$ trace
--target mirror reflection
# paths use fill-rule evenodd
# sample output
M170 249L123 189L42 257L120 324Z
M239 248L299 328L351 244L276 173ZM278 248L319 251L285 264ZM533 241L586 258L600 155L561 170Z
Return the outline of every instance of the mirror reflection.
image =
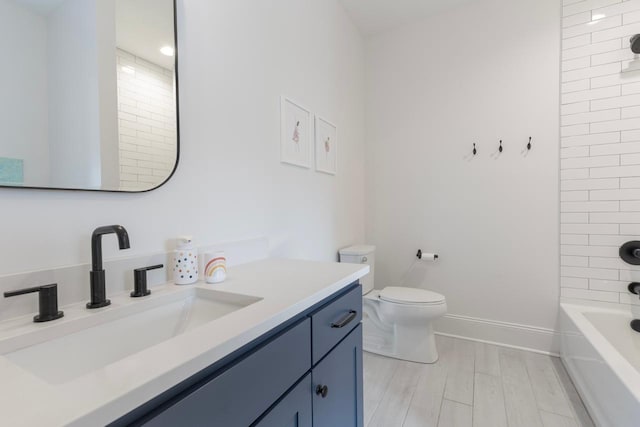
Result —
M145 191L159 186L171 176L178 158L177 109L175 65L174 0L0 0L0 50L6 60L0 70L0 186L57 188L119 191Z

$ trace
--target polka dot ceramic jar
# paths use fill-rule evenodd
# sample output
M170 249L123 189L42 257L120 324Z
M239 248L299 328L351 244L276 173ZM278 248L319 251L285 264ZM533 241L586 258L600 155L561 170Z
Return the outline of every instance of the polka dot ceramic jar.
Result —
M192 238L189 236L179 238L177 248L174 253L173 263L174 281L176 285L183 285L192 284L198 281L198 254L196 249L192 243Z

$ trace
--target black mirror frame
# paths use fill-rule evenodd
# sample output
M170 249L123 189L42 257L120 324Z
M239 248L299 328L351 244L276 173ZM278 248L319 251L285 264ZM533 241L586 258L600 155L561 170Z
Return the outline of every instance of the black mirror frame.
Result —
M179 49L178 47L177 0L173 0L173 16L174 38L174 67L175 89L176 115L176 159L174 167L168 177L162 182L153 188L142 190L137 190L133 191L127 190L93 189L75 188L45 187L32 186L6 185L0 184L0 189L10 189L21 190L25 189L40 190L82 191L110 193L133 194L137 194L149 192L158 189L167 183L174 175L178 167L180 156L180 114L179 91L179 71L178 63Z

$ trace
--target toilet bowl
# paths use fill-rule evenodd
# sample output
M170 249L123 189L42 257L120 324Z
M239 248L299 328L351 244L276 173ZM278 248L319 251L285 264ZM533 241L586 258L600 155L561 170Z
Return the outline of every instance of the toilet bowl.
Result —
M381 290L373 289L375 247L363 245L346 248L340 251L340 262L364 263L369 264L371 269L370 273L361 279L363 290L363 347L365 351L409 361L421 363L434 363L439 359L433 329L433 321L447 313L446 299L443 295L422 289L403 287L387 287Z

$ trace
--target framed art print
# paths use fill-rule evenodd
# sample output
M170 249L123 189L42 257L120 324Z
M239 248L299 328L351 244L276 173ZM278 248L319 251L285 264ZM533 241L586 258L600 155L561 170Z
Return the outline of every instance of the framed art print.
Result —
M297 103L283 96L281 99L281 162L306 168L310 168L310 162L312 146L312 129L313 121L311 112Z
M337 174L338 142L337 127L327 120L321 117L316 117L315 122L315 159L317 171L333 175Z

